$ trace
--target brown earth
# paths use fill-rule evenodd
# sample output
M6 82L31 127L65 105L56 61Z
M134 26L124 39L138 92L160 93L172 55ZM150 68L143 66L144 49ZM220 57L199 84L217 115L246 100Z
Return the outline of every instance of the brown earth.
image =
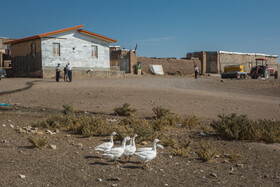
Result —
M50 79L1 79L0 84L0 103L10 103L11 107L1 107L0 130L0 186L138 186L280 186L280 165L279 161L280 149L280 144L267 144L242 141L224 141L213 135L206 137L200 135L201 128L209 125L211 121L217 119L217 115L235 113L248 115L250 119L273 119L280 120L280 80L225 80L221 82L220 78L210 77L202 77L195 81L192 77L164 76L129 76L121 79L74 79L73 83L63 82L56 82ZM57 146L56 150L48 148L41 150L31 148L27 138L29 134L17 133L11 125L22 127L26 127L32 122L41 120L62 109L62 105L66 103L73 105L77 111L102 114L109 119L118 119L111 115L114 107L119 106L125 102L130 103L132 107L137 109L137 117L153 117L152 107L161 106L168 108L174 113L185 117L194 114L200 118L202 123L199 127L191 131L180 128L172 128L167 131L174 136L188 136L194 143L189 158L185 158L172 156L170 149L160 150L157 157L150 164L151 168L146 170L141 169L142 164L134 156L131 162L121 159L117 165L99 157L101 155L94 151L94 147L104 141L108 137L98 137L84 138L79 135L72 134L62 131L54 135L47 135L50 139L50 143ZM221 157L216 157L213 162L207 163L200 161L195 153L198 142L203 139L211 142L213 147L219 149L225 149L229 148L235 151L243 157L235 162L229 162ZM24 179L20 178L19 174L26 175Z

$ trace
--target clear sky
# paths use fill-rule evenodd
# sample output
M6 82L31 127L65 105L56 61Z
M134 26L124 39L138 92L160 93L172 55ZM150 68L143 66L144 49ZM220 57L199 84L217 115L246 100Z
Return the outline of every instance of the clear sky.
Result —
M280 55L280 0L136 0L43 0L0 0L1 13L0 36L15 38L21 38L78 25L85 24L84 29L118 40L118 42L111 45L118 45L133 50L138 43L137 55L151 57L185 57L187 52L199 51L203 50L208 51L216 51L221 50L225 51L261 53Z

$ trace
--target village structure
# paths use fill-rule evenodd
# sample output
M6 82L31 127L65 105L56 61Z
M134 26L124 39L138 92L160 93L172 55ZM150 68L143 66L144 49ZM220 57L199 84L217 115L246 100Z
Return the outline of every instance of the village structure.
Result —
M82 29L85 25L80 25L72 27L45 33L20 39L16 39L0 38L0 68L6 69L9 77L27 77L50 78L55 76L55 68L58 63L64 68L69 62L73 68L73 77L123 77L125 73L136 74L152 74L151 65L160 65L165 74L174 75L190 75L194 74L194 65L198 66L201 74L213 73L218 74L223 72L225 66L232 65L243 65L245 70L249 72L255 64L255 60L259 58L266 58L269 65L278 71L279 67L277 55L273 55L254 53L244 53L220 51L204 51L187 53L186 56L180 59L172 58L159 58L137 57L136 49L123 49L119 46L111 46L112 42L116 44L117 40Z

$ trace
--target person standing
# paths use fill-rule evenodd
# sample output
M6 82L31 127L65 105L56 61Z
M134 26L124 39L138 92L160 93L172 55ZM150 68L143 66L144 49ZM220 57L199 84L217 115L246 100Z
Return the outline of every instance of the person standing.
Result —
M56 67L56 82L59 82L60 76L60 72L61 72L60 68L60 64L58 62L58 65Z
M195 73L195 78L196 80L199 72L199 69L197 65L196 64L194 69Z
M68 81L68 71L67 67L68 69L68 64L66 64L66 66L64 68L64 81Z
M68 74L69 82L72 82L72 65L71 67L70 63L68 63L67 70L68 70Z

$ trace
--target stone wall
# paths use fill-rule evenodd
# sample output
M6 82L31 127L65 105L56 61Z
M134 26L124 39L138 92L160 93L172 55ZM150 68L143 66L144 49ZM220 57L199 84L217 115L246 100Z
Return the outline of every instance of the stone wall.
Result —
M194 73L194 65L198 65L199 69L201 69L201 64L200 60L196 59L190 60L186 59L182 59L164 58L155 58L141 57L137 57L137 61L140 62L142 62L142 72L146 74L149 74L153 73L150 71L149 65L162 65L164 73L166 74L171 73L171 74L181 72L183 76L184 75L193 75Z

